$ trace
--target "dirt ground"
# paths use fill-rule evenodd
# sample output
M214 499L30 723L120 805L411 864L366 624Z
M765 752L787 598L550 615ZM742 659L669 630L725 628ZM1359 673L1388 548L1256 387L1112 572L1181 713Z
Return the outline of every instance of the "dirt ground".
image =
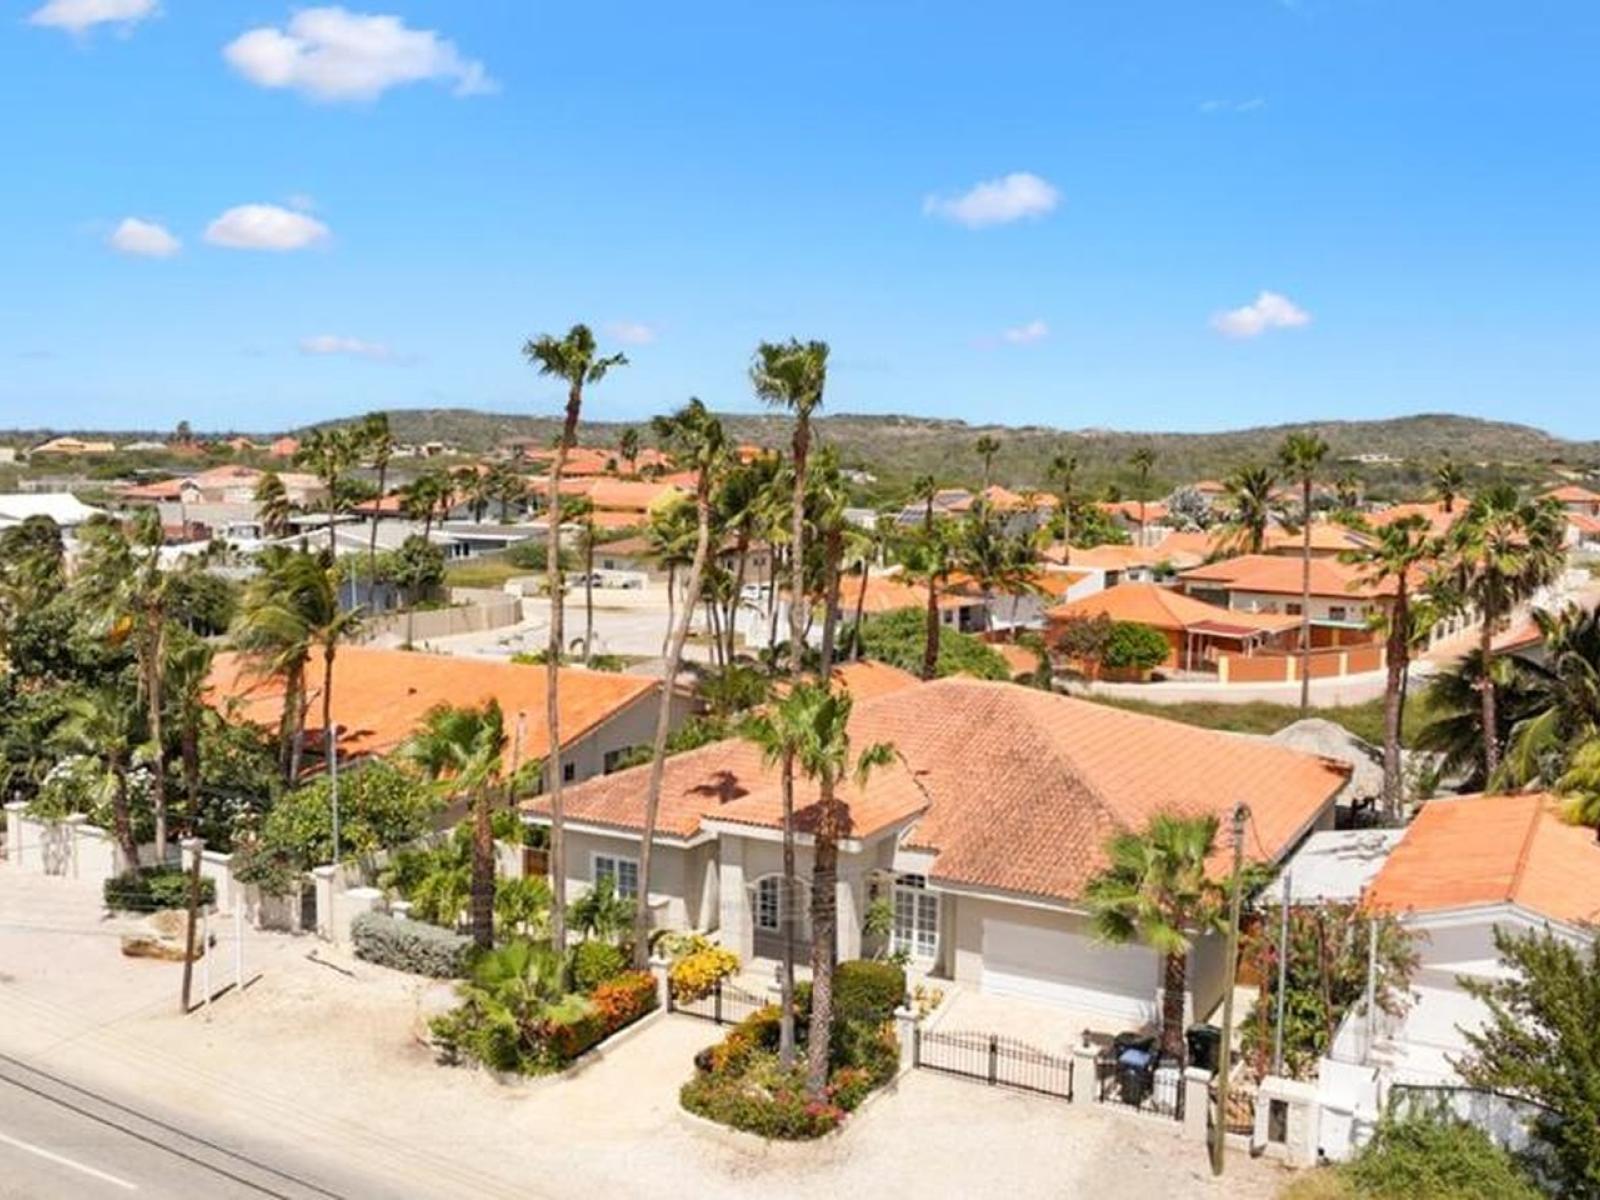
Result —
M1118 1200L1272 1196L1285 1177L1278 1169L1235 1155L1224 1183L1212 1181L1202 1148L1180 1141L1176 1127L1007 1092L919 1070L856 1116L841 1135L811 1145L777 1145L702 1128L681 1114L675 1097L695 1051L719 1036L710 1022L664 1015L572 1077L504 1087L480 1071L439 1067L415 1035L421 1010L440 999L439 987L354 960L309 937L245 933L244 964L250 987L220 995L208 1011L177 1015L179 965L122 958L115 928L100 921L97 890L70 881L26 876L0 865L0 1050L94 1082L139 1090L221 1125L298 1146L311 1146L404 1182L420 1196L552 1196L615 1194L747 1198L754 1183L768 1196L905 1192L928 1197L1117 1195ZM218 989L233 979L233 927L222 923L210 979Z

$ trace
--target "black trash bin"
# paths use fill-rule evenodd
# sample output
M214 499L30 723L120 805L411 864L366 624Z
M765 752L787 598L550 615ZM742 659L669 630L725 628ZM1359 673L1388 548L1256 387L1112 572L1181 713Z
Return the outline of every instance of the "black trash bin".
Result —
M1189 1028L1186 1034L1186 1039L1188 1054L1188 1065L1212 1072L1218 1069L1220 1058L1221 1030L1214 1025L1197 1025Z
M1122 1103L1137 1107L1143 1103L1153 1089L1153 1077L1157 1059L1155 1038L1125 1032L1114 1037L1112 1049L1118 1095Z

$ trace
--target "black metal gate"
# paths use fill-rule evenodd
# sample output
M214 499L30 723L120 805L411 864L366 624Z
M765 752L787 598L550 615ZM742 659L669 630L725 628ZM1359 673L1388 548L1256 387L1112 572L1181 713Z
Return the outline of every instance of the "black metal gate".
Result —
M713 1021L718 1025L735 1024L772 1003L768 998L720 979L705 995L692 1000L677 1000L669 994L668 1011Z
M1007 1087L1065 1099L1071 1099L1073 1083L1073 1061L1070 1056L1054 1055L1018 1039L985 1032L924 1030L919 1024L913 1034L913 1066L973 1079L995 1086Z

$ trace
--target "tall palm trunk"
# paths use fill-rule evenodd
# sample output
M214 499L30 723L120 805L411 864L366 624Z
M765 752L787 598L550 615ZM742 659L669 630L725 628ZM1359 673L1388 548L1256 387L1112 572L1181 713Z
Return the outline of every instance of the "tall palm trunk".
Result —
M562 961L565 980L566 942L566 857L559 705L559 678L564 636L564 605L559 556L559 488L568 452L575 441L582 400L581 382L575 382L570 386L562 433L553 458L548 493L549 521L547 547L547 586L550 608L549 640L546 668L546 703L549 746L547 787L549 791L551 820L549 854L552 900L551 923L552 943Z
M387 460L380 458L377 465L378 475L378 497L373 509L372 522L369 534L369 587L375 586L376 576L378 524L382 514L382 507L385 496L387 468Z
M935 679L940 648L940 618L937 593L937 574L930 569L927 588L925 645L921 675L924 680Z
M1308 474L1303 477L1303 505L1302 512L1303 532L1302 591L1302 618L1300 636L1300 715L1303 720L1309 714L1310 700L1311 613L1311 513L1312 477Z
M807 1087L812 1099L821 1100L828 1081L833 1022L833 981L837 955L837 898L839 843L844 824L842 806L836 799L835 782L830 770L819 775L819 814L814 840L811 893L812 961L812 1005L809 1029ZM828 534L821 667L822 688L830 689L840 588L839 555L843 545L836 529Z
M676 602L676 562L669 562L667 569L667 590L668 626L663 638L662 651L664 657L669 651L671 637L677 625L677 619L675 614Z
M293 781L293 751L295 732L295 715L299 706L298 694L302 685L301 672L292 668L285 675L284 700L279 726L279 769L286 783Z
M1392 824L1399 824L1402 799L1401 744L1404 692L1409 653L1409 618L1406 582L1403 571L1399 578L1387 639L1386 688L1384 702L1384 738L1383 757L1385 818Z
M113 777L112 806L113 828L118 844L130 870L136 870L139 866L137 842L133 827L128 788L127 765L120 754L108 755L108 766Z
M1162 1027L1160 1037L1160 1047L1163 1054L1182 1061L1185 1047L1183 1034L1187 967L1187 951L1164 956L1163 968Z
M859 662L863 652L863 633L862 626L870 566L870 555L863 554L861 561L861 582L857 593L852 628L852 659Z
M776 580L780 565L780 550L774 546L771 555L768 576L767 618L768 622L768 638L767 645L769 650L774 649L777 643L777 599Z
M145 614L146 626L144 670L148 728L153 749L152 800L154 811L155 852L158 865L165 865L168 839L164 732L163 723L162 664L164 643L162 614L158 608L150 607Z
M842 552L842 534L836 529L830 529L825 536L825 555L824 610L821 655L821 686L825 689L830 688L837 632L838 605L840 596L840 559Z
M193 717L184 719L181 730L180 752L185 786L187 807L185 827L189 836L194 836L197 830L201 801L201 763L199 745L199 728Z
M585 613L584 658L586 667L593 659L594 608L593 597L594 536L592 524L586 526L584 533L585 555Z
M655 833L659 817L659 806L668 738L670 734L673 695L692 616L692 599L687 599L672 626L653 741L651 765L645 799L645 814L639 865L639 897L634 916L634 964L641 969L648 965L649 897ZM697 497L697 537L689 578L689 597L698 593L704 573L710 545L710 510L703 484Z
M781 892L782 964L780 983L780 1064L787 1070L795 1062L794 985L796 949L794 901L797 881L794 812L795 755L791 750L784 755L781 766L783 887ZM794 475L792 497L790 563L790 673L794 686L803 683L805 622L804 545L806 472L809 446L808 413L798 411L792 449Z
M742 606L750 539L750 531L747 523L743 523L739 528L736 545L736 564L733 591L727 605L726 648L726 660L732 662L735 652L735 638L738 616Z
M1492 674L1495 615L1492 604L1486 601L1483 605L1479 644L1482 677L1479 684L1485 773L1484 785L1486 789L1492 786L1500 759L1497 723L1497 696Z
M475 789L472 801L473 828L470 891L470 910L473 942L480 949L490 949L493 945L493 925L495 890L495 865L489 788L480 786Z

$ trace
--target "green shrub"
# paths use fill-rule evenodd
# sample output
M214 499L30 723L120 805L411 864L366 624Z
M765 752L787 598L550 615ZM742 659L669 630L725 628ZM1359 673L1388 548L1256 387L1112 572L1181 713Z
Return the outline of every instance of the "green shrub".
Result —
M414 841L428 831L443 805L439 793L424 781L384 759L375 759L353 770L340 772L341 851L347 859ZM332 861L332 800L329 780L325 775L284 795L273 806L262 825L262 841L268 849L283 853L297 868L306 869Z
M1420 1117L1384 1120L1355 1159L1342 1169L1360 1197L1381 1200L1424 1197L1428 1200L1536 1200L1541 1194L1511 1157L1479 1129L1458 1121Z
M741 964L738 956L726 948L709 943L675 959L669 970L669 984L674 1002L685 1003L700 999L709 994L720 981L737 973Z
M620 948L610 943L592 940L580 943L574 950L573 961L573 979L578 989L583 992L589 992L623 972L627 965L627 958Z
M1101 660L1104 667L1123 670L1147 671L1163 663L1170 653L1170 646L1165 636L1157 629L1135 622L1116 622L1112 626L1106 639Z
M129 872L106 880L103 885L103 899L108 910L128 912L148 912L165 909L186 909L189 903L191 883L188 873L178 868L162 867ZM215 882L203 877L200 882L200 904L204 906L215 904Z
M398 919L382 913L363 913L352 922L351 933L356 957L409 973L438 978L458 978L466 974L470 960L472 939L426 923Z
M680 1102L686 1110L721 1124L770 1139L801 1140L817 1138L837 1128L845 1113L835 1102L812 1102L806 1096L804 1070L798 1067L784 1073L772 1055L766 1053L750 1063L747 1074L698 1074L680 1089Z
M920 672L925 648L926 630L925 613L918 609L906 609L867 617L862 624L862 646L867 657L916 673ZM935 674L940 677L963 674L989 680L1010 681L1010 668L999 653L976 637L949 629L942 629Z
M833 982L833 1001L835 1022L864 1022L878 1024L890 1020L906 996L905 970L893 963L868 960L853 960L839 963L835 970Z

